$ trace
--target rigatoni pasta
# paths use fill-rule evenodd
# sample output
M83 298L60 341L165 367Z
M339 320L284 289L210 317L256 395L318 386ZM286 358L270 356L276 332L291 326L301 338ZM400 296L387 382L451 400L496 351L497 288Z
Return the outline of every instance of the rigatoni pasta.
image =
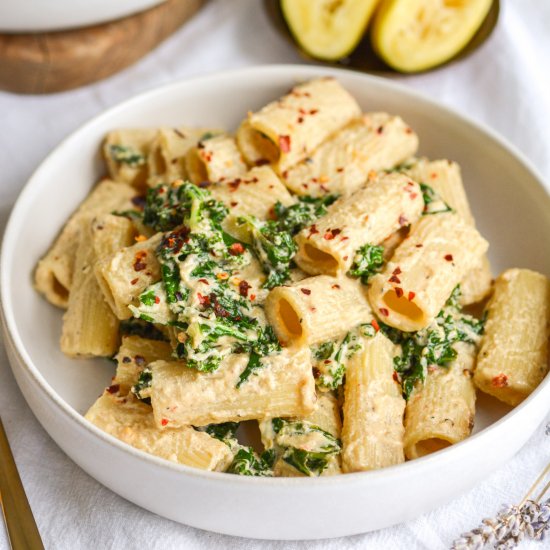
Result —
M352 96L334 78L321 78L296 86L285 96L254 113L250 113L237 138L247 161L253 165L263 161L273 164L280 173L302 160L333 133L344 126L354 118L360 116L360 108Z
M375 312L388 324L405 331L419 330L429 325L442 308L454 287L461 281L466 273L476 265L488 248L488 244L475 229L461 220L455 213L443 213L422 218L412 226L409 236L397 249L383 271L373 278L369 291L369 300Z
M476 386L484 392L488 393L513 406L519 404L537 387L548 371L548 342L550 326L550 281L543 275L527 269L509 269L496 278L493 294L487 308L487 320L474 379Z
M399 117L383 113L370 113L353 121L326 141L304 160L292 167L282 172L283 180L289 189L299 195L309 195L316 196L331 193L347 196L361 187L367 180L369 172L390 169L404 162L416 153L418 146L418 138L411 128Z
M389 174L374 178L363 187L348 197L342 198L332 205L327 213L310 226L303 229L296 238L298 250L295 260L301 269L311 274L321 274L336 275L347 272L352 265L356 252L360 246L367 244L377 245L401 228L414 222L420 217L424 206L421 190L416 182L401 174Z
M35 285L53 304L68 308L63 321L61 348L69 357L113 357L115 365L104 392L85 417L109 434L134 447L179 464L249 476L326 476L384 468L431 453L468 437L474 421L476 387L513 405L520 402L535 389L547 372L550 283L544 275L523 269L508 270L498 278L485 316L470 316L462 306L485 298L491 284L486 242L476 229L456 162L411 159L418 147L418 136L399 116L383 112L365 113L334 78L301 83L281 98L248 115L235 133L182 126L110 131L103 150L111 180L102 180L69 221L36 270ZM243 444L243 432L258 425L262 441L254 447Z

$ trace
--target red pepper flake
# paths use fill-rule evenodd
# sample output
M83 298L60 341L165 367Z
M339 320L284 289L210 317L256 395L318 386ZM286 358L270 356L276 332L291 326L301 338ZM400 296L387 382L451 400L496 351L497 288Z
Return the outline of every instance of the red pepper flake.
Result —
M432 172L434 173L431 173L430 177L433 179L435 179L439 176L438 175L436 172Z
M343 260L346 261L348 260L349 256L347 255L343 257Z
M412 128L408 127L405 129L405 133L409 134L413 133L413 132Z
M341 288L339 284L333 284L331 288L334 289L339 289Z
M236 201L232 201L231 203L230 201L230 206L232 207L236 207L238 204L238 202Z
M349 237L345 236L343 236L339 239L342 241L350 240L349 239Z
M410 195L410 199L412 200L417 199L415 198L419 195L416 193L411 193Z
M119 384L113 384L115 385L111 385L105 390L110 394L114 394L119 392L120 386Z
M313 224L309 229L309 234L307 238L309 239L313 235L319 233L319 230L317 229L315 224Z
M500 388L507 387L508 385L508 377L504 374L501 373L493 378L491 382L492 386L495 387Z
M207 296L202 295L201 293L197 293L197 295L199 302L202 306L209 306L210 304L210 298Z
M400 279L395 275L393 275L387 280L391 283L395 283L399 284L401 283Z
M398 375L396 371L394 371L392 376L394 381L396 382L400 382L399 381Z
M408 300L411 301L415 298L416 295L415 292L411 291L408 294Z
M452 262L453 261L453 257L452 254L448 254L444 256L444 259L449 262Z
M343 172L344 170L344 168L343 167L339 167L335 170L339 173Z
M379 308L380 313L385 316L389 316L389 310L385 308Z
M229 248L229 254L233 256L237 256L243 254L245 249L241 243L233 243Z
M398 287L395 288L395 293L398 298L400 298L402 297L404 293L402 288Z
M145 251L140 251L136 253L135 257L135 261L133 266L135 271L141 271L145 269L146 269L147 265L146 264L143 260L147 257L147 252Z
M375 318L371 322L371 324L377 333L380 329L380 328L378 323Z
M250 296L250 300L253 301L256 299L256 295L255 294L251 294Z
M408 222L407 218L403 215L401 214L398 219L398 224L399 222L400 227L402 227L408 224Z
M392 273L394 275L398 275L402 273L402 272L400 268L401 267L396 267Z
M286 153L290 152L291 146L291 139L289 135L280 135L278 139L279 145L281 152Z
M303 289L300 289L302 293L306 295L310 295L311 294L311 290L306 288L301 288Z
M283 174L281 174L284 179L286 179L288 176L288 170L286 170L281 173Z
M342 230L337 228L335 229L330 229L324 234L323 238L326 240L332 240L338 235L342 232Z
M198 278L198 282L199 282L209 285L209 284L208 280L204 278L200 278L199 280Z
M159 304L160 302L160 298L159 296L155 296L155 304Z
M135 285L138 282L139 278L133 278L135 279L131 280L131 285Z
M378 134L382 134L384 129L384 127L383 126L379 126L376 131Z
M258 166L262 166L270 164L269 160L267 159L259 159L255 161L255 165Z
M166 426L168 423L169 422L168 419L164 418L162 419L161 420L161 424L162 426Z
M242 182L240 178L236 178L235 180L228 182L228 184L227 184L230 189L231 192L235 192L238 188L241 183Z
M314 115L318 113L320 111L317 109L311 109L309 112L310 115Z
M416 248L420 248L423 247L423 244L420 243L415 245Z
M242 280L239 284L239 292L241 296L246 297L248 296L248 292L251 287L251 286L246 280Z
M299 124L303 123L304 119L301 115L299 118L298 116L297 123Z

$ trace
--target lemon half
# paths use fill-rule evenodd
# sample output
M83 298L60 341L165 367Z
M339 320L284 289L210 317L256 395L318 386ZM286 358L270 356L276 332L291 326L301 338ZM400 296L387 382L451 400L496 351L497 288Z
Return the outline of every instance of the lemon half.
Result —
M374 18L371 36L373 48L388 65L402 72L414 72L428 69L447 61L463 49L477 31L490 10L492 0L382 0Z
M355 48L362 37L375 8L380 0L281 0L281 7L283 15L293 36L305 52L314 57L325 60L337 60L349 55Z

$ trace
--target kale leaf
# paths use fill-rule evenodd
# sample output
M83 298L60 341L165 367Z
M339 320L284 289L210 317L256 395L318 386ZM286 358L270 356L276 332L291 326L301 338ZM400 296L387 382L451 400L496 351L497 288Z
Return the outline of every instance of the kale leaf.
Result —
M152 373L151 369L146 367L141 372L139 376L136 384L132 386L131 391L138 399L150 404L150 391L152 384Z
M370 277L380 271L384 262L383 253L384 255L384 247L367 243L359 248L356 252L352 266L349 272L350 275L356 277L360 277L363 284L367 284Z
M453 210L441 197L432 187L424 183L420 183L420 186L425 206L422 215L430 215L448 212L453 212Z
M278 227L280 231L285 231L295 236L300 230L314 222L320 217L327 213L327 207L331 205L338 197L337 195L326 195L322 197L314 197L306 195L298 197L298 202L292 205L287 207L278 202L274 205L274 210Z
M137 151L133 148L129 146L126 146L114 144L109 146L109 152L113 160L118 163L122 164L126 164L132 167L136 167L141 166L145 164L145 159L144 155Z
M227 215L228 210L222 203L215 200L209 192L198 187L189 182L182 182L177 185L161 184L149 190L147 194L143 220L144 224L153 228L157 231L169 231L183 224L193 229L202 221L204 217L208 217L214 225L218 227Z
M401 383L404 397L408 400L416 384L424 382L429 365L447 367L456 357L457 353L453 345L459 342L464 342L472 344L477 344L483 331L485 319L476 319L460 312L460 288L458 284L443 308L434 321L426 328L416 332L404 332L380 323L381 330L393 343L401 345L401 355L394 357L394 367Z
M233 474L250 476L270 477L274 475L272 470L275 459L275 455L273 451L265 451L258 457L251 447L241 447L237 452L232 462L226 471Z

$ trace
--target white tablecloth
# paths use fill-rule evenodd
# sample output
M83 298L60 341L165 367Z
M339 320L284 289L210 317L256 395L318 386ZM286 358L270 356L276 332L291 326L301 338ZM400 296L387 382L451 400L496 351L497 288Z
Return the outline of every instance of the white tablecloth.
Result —
M518 502L534 478L550 459L550 438L541 426L517 456L477 488L441 508L411 522L366 535L315 542L264 542L223 536L184 526L154 515L126 501L96 482L70 461L41 428L21 396L0 345L0 410L26 490L47 549L61 550L127 548L167 549L171 548L200 549L228 548L241 550L302 548L315 549L380 549L445 548L460 533L476 526L483 517L494 515L504 502ZM4 226L12 204L35 167L58 142L92 116L125 99L149 88L202 73L259 64L303 62L294 50L270 25L259 2L251 0L212 0L201 13L146 58L112 78L75 91L47 96L18 96L0 92L0 232ZM500 23L490 40L470 58L426 75L392 77L492 127L523 151L538 168L550 187L550 0L503 0ZM0 548L8 548L5 534L0 526ZM541 544L525 543L523 548L542 548Z

